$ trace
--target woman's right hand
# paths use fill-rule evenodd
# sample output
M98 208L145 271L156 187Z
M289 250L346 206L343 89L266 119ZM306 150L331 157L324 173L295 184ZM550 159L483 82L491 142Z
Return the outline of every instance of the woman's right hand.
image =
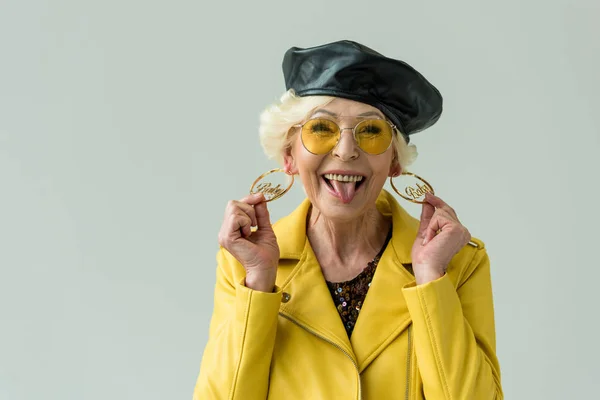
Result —
M259 193L242 198L238 201L233 200L228 202L218 238L219 244L227 250L242 264L246 271L246 286L252 289L268 292L272 291L274 287L280 253L278 244L272 227L266 202L263 194ZM251 227L258 227L253 233Z

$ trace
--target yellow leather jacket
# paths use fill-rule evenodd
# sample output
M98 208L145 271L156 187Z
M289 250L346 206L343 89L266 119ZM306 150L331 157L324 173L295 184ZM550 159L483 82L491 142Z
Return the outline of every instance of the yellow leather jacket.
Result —
M417 286L414 278L402 264L411 264L411 250L420 222L408 214L390 193L383 189L377 201L378 209L393 220L392 237L380 260L350 340L330 295L317 260L306 237L306 217L311 203L307 199L294 211L273 225L281 253L276 285L273 293L254 291L244 286L245 271L239 262L222 247L219 252L213 314L209 334L193 396L194 400L224 399L231 400L306 400L310 399L371 400L439 399L456 400L503 399L496 347L494 314L489 259L483 242L475 238L454 256L445 275L437 280Z

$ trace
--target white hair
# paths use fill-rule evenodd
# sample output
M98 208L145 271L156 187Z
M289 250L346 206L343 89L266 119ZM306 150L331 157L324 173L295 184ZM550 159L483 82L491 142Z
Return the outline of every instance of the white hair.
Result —
M290 89L282 95L278 104L272 104L261 113L259 131L260 141L264 151L269 159L275 159L282 167L284 162L284 153L290 147L293 136L288 134L292 126L300 123L316 109L326 105L336 98L331 96L314 95L301 97L296 95L294 89ZM408 145L398 130L393 137L394 156L398 158L399 163L403 171L406 167L414 162L418 154L414 144Z

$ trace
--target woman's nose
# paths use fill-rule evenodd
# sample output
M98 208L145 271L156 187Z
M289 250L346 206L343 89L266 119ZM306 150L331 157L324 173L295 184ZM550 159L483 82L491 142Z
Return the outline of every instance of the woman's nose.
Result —
M359 156L359 150L355 140L354 141L353 128L341 128L340 138L338 142L332 151L332 156L336 157L343 161L347 161L355 159Z

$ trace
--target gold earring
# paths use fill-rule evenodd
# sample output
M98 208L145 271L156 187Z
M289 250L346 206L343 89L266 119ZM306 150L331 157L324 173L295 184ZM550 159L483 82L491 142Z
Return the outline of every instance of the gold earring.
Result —
M420 180L423 184L416 183L416 184L409 182L414 179L409 178L403 181L404 191L405 195L397 189L393 181L393 177L390 177L390 183L394 191L403 198L411 202L421 204L426 203L424 199L427 192L435 194L432 186L424 179L415 174L408 172L404 172L400 174L409 177L416 178L416 180ZM421 198L424 200L419 200Z
M279 167L266 172L258 177L253 183L250 189L250 194L263 193L267 203L268 202L278 199L290 190L294 182L294 178L293 174L289 174ZM273 181L267 180L259 184L260 181L267 176L277 172L283 172L288 178L288 186L284 188L285 184L277 183L277 179Z

